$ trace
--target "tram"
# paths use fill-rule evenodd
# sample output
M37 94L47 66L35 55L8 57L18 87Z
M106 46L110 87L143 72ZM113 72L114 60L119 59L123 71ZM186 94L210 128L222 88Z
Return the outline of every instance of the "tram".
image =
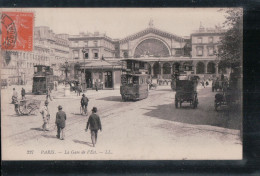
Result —
M41 65L38 65L34 66L34 71L33 82L32 93L37 94L45 94L47 92L48 88L51 90L55 89L54 88L54 82L55 76L53 74L53 69L49 66Z
M148 97L148 74L147 76L148 69L147 62L142 61L135 59L126 59L122 61L127 65L123 69L123 73L121 76L121 80L120 93L122 97L123 101L134 100L134 101L144 99Z

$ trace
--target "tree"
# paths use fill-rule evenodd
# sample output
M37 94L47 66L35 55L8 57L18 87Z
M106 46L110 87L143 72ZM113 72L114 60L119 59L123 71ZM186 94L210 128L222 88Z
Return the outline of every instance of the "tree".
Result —
M220 42L219 52L218 53L218 57L220 57L221 61L221 65L218 66L221 68L225 67L229 67L233 70L237 68L241 67L242 61L242 50L243 52L242 43L243 39L242 37L243 31L242 26L243 28L243 12L241 8L232 8L225 11L227 15L226 16L226 20L223 25L227 28L227 31Z

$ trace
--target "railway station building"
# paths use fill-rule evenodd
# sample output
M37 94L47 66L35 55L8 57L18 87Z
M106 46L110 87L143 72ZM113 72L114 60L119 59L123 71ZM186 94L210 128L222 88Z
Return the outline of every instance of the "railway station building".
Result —
M199 29L191 33L190 36L183 37L159 29L154 26L152 21L150 21L149 25L146 29L121 39L113 39L104 34L96 33L81 33L78 35L72 35L68 38L70 45L70 58L69 62L71 66L71 76L86 83L88 88L92 88L95 83L101 83L102 88L109 89L119 88L120 84L121 68L123 67L122 60L128 58L133 58L148 62L148 73L153 78L163 80L171 79L171 75L177 71L187 72L190 74L195 74L201 77L206 78L223 73L227 73L226 69L219 69L218 65L220 60L215 53L217 53L221 38L226 31L218 27L211 29L207 29L200 25Z

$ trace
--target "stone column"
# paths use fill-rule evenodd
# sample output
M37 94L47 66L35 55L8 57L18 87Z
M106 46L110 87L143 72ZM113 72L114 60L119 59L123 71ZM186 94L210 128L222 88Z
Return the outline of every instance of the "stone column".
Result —
M163 65L162 61L159 65L160 69L160 78L163 78Z
M215 74L218 75L218 63L216 63L215 66Z
M207 68L208 62L203 63L205 64L205 74L207 74Z
M154 76L153 67L154 63L152 62L150 63L151 69L151 76L153 77Z
M113 68L112 70L112 78L113 90L115 89L115 73Z
M194 67L193 71L194 69L194 74L198 74L196 72L196 67L197 63L195 62L193 62L193 69Z

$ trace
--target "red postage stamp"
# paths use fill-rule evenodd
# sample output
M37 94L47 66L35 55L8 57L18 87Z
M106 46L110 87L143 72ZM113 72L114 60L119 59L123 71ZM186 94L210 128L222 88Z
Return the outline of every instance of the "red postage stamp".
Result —
M34 15L33 13L23 12L2 12L1 18L2 30L1 28L2 33L1 44L1 48L4 50L15 50L32 51L33 49L33 33L34 19Z

